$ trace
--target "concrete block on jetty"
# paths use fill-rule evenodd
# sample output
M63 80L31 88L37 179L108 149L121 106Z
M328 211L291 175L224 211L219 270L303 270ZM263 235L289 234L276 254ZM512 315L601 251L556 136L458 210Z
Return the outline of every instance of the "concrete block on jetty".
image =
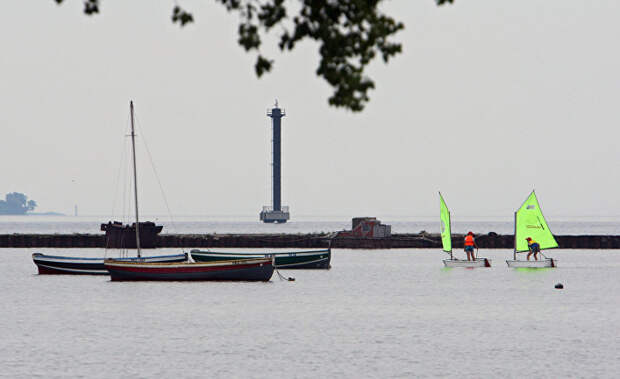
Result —
M376 217L356 217L352 219L352 229L349 231L344 230L337 233L338 237L354 237L361 238L359 237L370 238L389 238L391 235L391 226L382 224Z
M337 233L275 234L160 234L155 239L155 247L165 248L316 248L377 249L414 248L441 249L440 235L422 232L410 234L393 234L389 237L373 238L337 235ZM106 248L106 239L104 234L0 234L0 248ZM620 249L620 235L560 235L555 237L562 249ZM492 232L487 234L476 234L476 242L481 249L513 249L514 235L500 235ZM452 235L453 247L457 249L462 248L464 235Z

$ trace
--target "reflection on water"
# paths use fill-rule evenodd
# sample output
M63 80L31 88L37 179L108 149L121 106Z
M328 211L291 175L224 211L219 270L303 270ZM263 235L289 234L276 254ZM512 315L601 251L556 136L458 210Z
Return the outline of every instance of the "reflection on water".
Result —
M541 273L547 271L553 270L557 270L557 268L549 267L534 268L530 267L523 267L519 268L513 268L512 270L522 273Z

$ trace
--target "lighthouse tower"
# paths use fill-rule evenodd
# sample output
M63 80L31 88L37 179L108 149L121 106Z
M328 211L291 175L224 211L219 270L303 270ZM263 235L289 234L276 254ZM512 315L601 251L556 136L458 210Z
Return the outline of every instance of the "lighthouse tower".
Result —
M260 220L266 223L285 223L290 217L288 206L281 206L281 120L286 114L284 109L279 108L277 99L273 108L267 111L267 116L272 119L272 130L273 134L272 139L272 206L264 206L260 214Z

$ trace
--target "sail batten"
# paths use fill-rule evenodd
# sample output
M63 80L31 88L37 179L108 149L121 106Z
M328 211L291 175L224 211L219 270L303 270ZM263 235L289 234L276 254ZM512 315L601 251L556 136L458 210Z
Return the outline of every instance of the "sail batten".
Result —
M539 244L541 249L557 248L558 244L550 230L540 208L535 192L533 191L515 214L515 251L518 252L528 251L529 250L526 238L529 237Z
M451 226L450 213L448 208L440 192L440 208L441 230L441 237L442 241L443 251L451 253L452 251L451 230Z

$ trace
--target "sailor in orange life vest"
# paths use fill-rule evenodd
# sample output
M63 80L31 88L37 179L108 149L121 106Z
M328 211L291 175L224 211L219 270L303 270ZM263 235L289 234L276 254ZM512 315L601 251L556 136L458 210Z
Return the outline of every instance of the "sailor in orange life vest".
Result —
M540 245L536 242L530 237L527 237L526 239L528 243L529 252L527 256L527 260L530 260L530 257L533 253L534 255L535 260L538 260L537 255L540 251Z
M475 241L473 232L469 231L467 235L465 236L464 245L464 250L467 254L467 258L469 262L469 260L475 261L474 248L478 249L478 247Z

